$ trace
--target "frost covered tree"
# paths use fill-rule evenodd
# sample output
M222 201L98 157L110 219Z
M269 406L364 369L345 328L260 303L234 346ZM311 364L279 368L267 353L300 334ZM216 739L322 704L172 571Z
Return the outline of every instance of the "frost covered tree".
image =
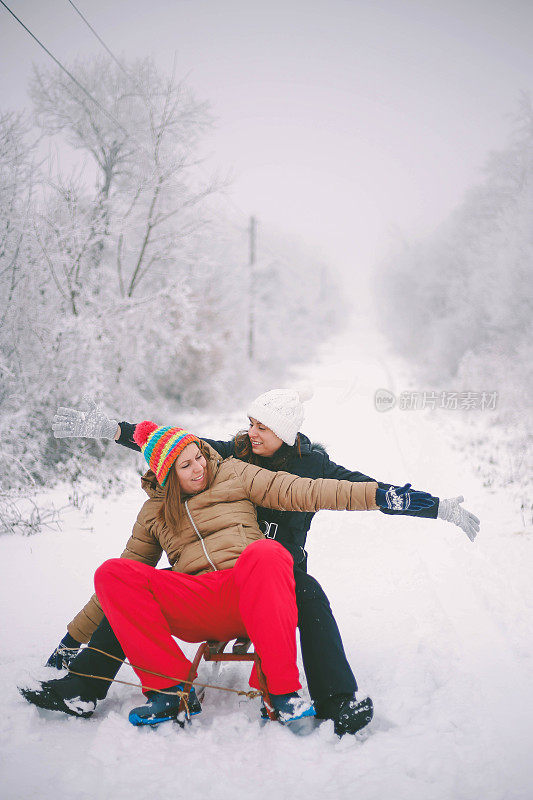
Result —
M491 155L486 164L484 180L470 191L459 208L426 241L406 245L383 265L380 291L386 310L382 317L386 329L402 351L407 351L425 379L449 381L453 377L467 378L475 364L478 377L489 386L497 382L512 383L516 400L530 380L525 353L531 338L533 320L530 272L533 255L533 111L530 99L524 97L516 114L512 139L505 150Z
M90 248L93 268L101 265L107 252L106 265L122 296L132 297L147 275L162 281L168 271L186 252L188 238L203 222L198 206L216 188L209 181L199 181L196 171L199 142L212 123L207 105L196 101L185 85L171 76L161 76L150 59L135 62L122 69L110 59L75 62L72 69L80 82L97 101L97 105L60 70L35 67L30 89L39 126L48 136L60 136L79 153L89 156L95 173L96 188L91 203Z
M408 357L424 388L499 392L498 407L491 420L499 422L509 444L500 461L506 461L505 480L516 481L526 476L528 426L527 421L533 387L531 344L533 337L533 296L531 274L533 255L533 108L530 98L524 95L513 118L513 130L508 146L488 157L482 181L470 190L457 210L426 241L406 245L383 265L379 284L384 328L399 351ZM494 463L495 435L494 430L489 458Z
M13 449L10 432L14 421L21 420L24 397L24 389L29 377L24 350L24 340L27 335L22 298L31 296L28 266L35 268L31 238L27 235L33 209L33 195L35 187L34 147L29 137L29 124L23 116L8 112L0 113L0 413L0 468L3 475L27 476L29 472L23 463L18 452Z
M272 371L281 351L289 363L304 360L310 357L317 345L324 337L324 332L334 330L347 312L347 306L334 275L327 269L324 263L309 247L277 232L260 230L258 238L259 257L253 280L252 292L254 297L256 358L264 370ZM288 338L287 332L292 330L298 333Z
M34 184L33 147L28 140L29 127L26 119L20 114L5 112L0 114L0 278L2 290L1 299L0 320L5 321L16 288L22 278L24 253L27 243L27 225L29 220Z

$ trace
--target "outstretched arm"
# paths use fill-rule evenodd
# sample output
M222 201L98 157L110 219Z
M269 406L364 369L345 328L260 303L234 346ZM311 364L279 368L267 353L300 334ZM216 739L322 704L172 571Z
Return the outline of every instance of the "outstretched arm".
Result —
M314 512L321 509L342 510L376 510L378 507L375 501L377 485L375 482L365 482L353 483L320 478L316 479L299 477L287 472L275 472L235 459L233 463L233 467L243 489L244 496L249 498L255 505L276 510Z
M328 455L324 452L324 458L322 468L324 477L355 482L375 481L374 478L357 471L352 471L330 460ZM404 515L436 519L438 513L439 497L433 497L434 502L430 506L422 508L414 508L412 505L404 509L389 507L385 504L380 510L383 514L397 515L399 514ZM385 482L377 481L379 489L386 492L395 486Z
M402 487L394 487L386 493L373 481L357 482L320 478L316 479L298 477L288 472L275 472L247 463L234 460L234 469L241 482L245 494L255 505L278 510L312 512L323 509L338 510L374 510L392 503L406 507L420 508L432 506L435 500L429 494L412 490L409 483Z
M397 493L398 488L388 483L378 482L378 489L376 496L380 511L385 514L395 515L399 514L424 518L442 519L458 526L466 533L470 540L474 540L480 528L480 520L473 514L459 505L465 500L462 496L450 499L443 499L430 495L426 496L432 498L433 503L421 508L415 508L412 503L406 507L399 503L395 502L394 496L391 492ZM356 482L374 480L359 472L353 472L331 461L326 453L324 454L323 471L324 477L346 480Z
M245 494L255 505L285 511L317 511L321 509L344 510L358 510L389 509L401 512L410 508L414 510L427 509L435 505L437 499L426 492L414 491L409 483L402 487L393 486L386 490L382 489L373 481L351 481L328 479L314 479L298 477L292 474L283 472L273 472L235 459L234 469L241 482ZM460 497L452 500L443 500L439 517L460 526L473 542L479 530L479 521L477 517L459 506L464 498Z
M91 398L86 398L79 409L68 407L59 407L53 419L52 427L56 438L101 438L114 439L120 445L139 452L140 448L134 440L133 435L137 423L133 423L126 421L117 422L116 420L108 418L104 411ZM205 441L224 458L234 456L234 440L215 440L199 437Z

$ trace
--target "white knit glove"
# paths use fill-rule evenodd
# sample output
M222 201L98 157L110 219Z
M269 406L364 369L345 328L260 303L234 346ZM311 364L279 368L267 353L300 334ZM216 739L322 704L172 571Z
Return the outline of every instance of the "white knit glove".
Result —
M77 438L81 437L103 439L113 439L116 435L118 424L116 420L108 418L92 398L85 397L79 410L71 408L59 407L53 419L52 427L55 438Z
M464 499L463 495L458 497L449 499L440 499L437 517L454 524L461 528L467 535L469 539L473 542L480 528L480 521L475 515L460 506Z

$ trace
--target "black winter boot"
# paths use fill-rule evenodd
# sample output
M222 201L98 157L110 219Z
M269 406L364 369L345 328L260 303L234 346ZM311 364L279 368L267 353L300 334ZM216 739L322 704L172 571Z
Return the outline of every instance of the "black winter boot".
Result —
M354 734L366 726L371 720L373 716L373 704L371 698L367 697L362 700L358 701L355 694L351 695L340 694L332 696L321 702L315 704L317 719L332 719L334 723L334 732L339 736L346 734Z
M67 714L83 718L87 718L91 716L96 706L97 700L91 692L84 679L76 676L67 676L60 679L41 682L40 689L19 688L20 693L29 702L43 709L60 711Z

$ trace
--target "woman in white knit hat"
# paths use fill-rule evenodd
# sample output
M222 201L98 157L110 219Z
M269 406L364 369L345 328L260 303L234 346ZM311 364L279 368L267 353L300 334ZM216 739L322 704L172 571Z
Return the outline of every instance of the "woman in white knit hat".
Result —
M250 421L254 420L262 426L270 429L280 441L277 450L283 442L290 446L294 445L304 418L304 408L303 403L312 398L313 392L309 389L273 389L257 397L248 407L247 414ZM253 437L249 436L253 445Z
M302 657L309 690L319 718L332 719L338 735L354 733L370 721L372 710L367 698L359 702L356 696L357 684L345 654L340 634L325 593L317 581L306 572L305 542L314 514L308 512L278 511L257 507L257 516L264 534L287 548L293 557ZM231 456L273 470L282 470L306 478L330 478L357 482L373 480L369 475L347 469L331 461L322 447L312 443L300 430L304 417L304 403L313 395L310 390L272 389L258 397L248 406L249 428L226 442L202 438L224 458ZM109 419L93 401L86 410L59 408L53 424L56 437L82 437L115 439L120 445L139 450L133 438L135 424ZM479 520L459 505L463 498L436 501L431 508L417 511L407 507L400 491L387 483L377 483L385 501L380 509L385 513L444 519L456 523L473 540L479 527ZM64 653L76 654L80 642L87 641L91 633L86 613L82 610L69 625L67 635L49 659L50 666L63 666L68 659ZM73 663L77 671L113 678L120 665L110 659L100 658L92 651L82 650ZM105 619L90 639L93 646L120 657L122 651ZM95 699L105 698L110 683L95 680L93 688ZM69 677L54 682L68 695Z

